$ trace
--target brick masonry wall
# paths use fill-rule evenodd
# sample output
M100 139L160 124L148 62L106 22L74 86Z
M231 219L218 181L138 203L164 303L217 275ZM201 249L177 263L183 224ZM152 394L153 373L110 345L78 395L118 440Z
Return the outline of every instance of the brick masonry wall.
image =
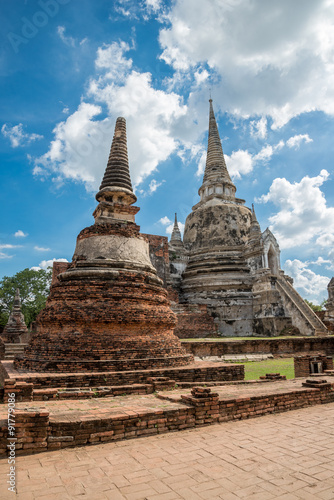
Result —
M165 287L169 278L169 263L168 242L168 238L162 236L147 234L141 234L146 240L149 244L149 253L151 261L153 265L157 271L158 276L162 279Z
M84 373L64 373L36 374L30 373L19 377L4 368L6 363L0 364L2 370L2 374L1 378L7 392L11 392L13 381L21 387L20 384L28 383L33 384L34 389L40 389L60 387L65 388L78 387L121 386L135 384L146 384L151 377L167 377L178 382L199 382L244 380L244 365L235 364L231 365L223 365L218 363L198 366L194 365L180 369L175 368L156 370L147 370L120 372Z
M332 337L311 337L279 339L258 339L234 341L224 341L182 342L188 353L191 353L195 356L220 356L228 354L267 354L292 356L298 353L311 353L309 352L320 353L329 356L334 354L334 336Z
M16 435L17 439L16 450L17 455L26 454L67 447L119 440L157 434L220 422L245 419L272 413L278 413L314 405L334 402L334 392L330 384L325 383L326 387L319 389L306 389L287 393L219 401L217 393L211 393L210 389L194 388L190 394L182 397L184 407L180 405L175 409L141 411L140 413L131 412L131 415L116 415L111 418L101 416L99 419L70 421L57 421L51 418L47 410L35 411L16 411ZM6 453L7 444L7 431L3 421L0 424L0 452L3 457Z
M318 354L314 356L309 355L305 356L298 356L294 357L294 367L295 377L308 377L311 373L311 362L313 361L322 363L322 370L333 370L333 358Z

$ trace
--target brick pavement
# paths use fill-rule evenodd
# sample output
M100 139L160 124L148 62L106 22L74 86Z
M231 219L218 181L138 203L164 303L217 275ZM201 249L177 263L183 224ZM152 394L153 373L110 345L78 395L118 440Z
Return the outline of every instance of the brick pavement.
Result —
M176 499L205 500L223 499L228 500L312 500L334 500L334 403L244 421L232 422L140 439L64 450L17 458L17 477L18 495L6 491L8 467L7 458L0 462L1 499L36 500L64 500L85 497L91 500L172 500Z

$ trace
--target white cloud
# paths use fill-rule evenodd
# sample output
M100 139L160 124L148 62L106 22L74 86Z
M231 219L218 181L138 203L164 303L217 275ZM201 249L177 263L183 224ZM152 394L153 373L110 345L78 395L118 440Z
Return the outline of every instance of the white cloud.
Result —
M287 274L291 276L294 280L294 285L305 299L306 298L316 304L321 302L325 298L327 298L327 286L330 280L328 277L316 274L308 267L309 263L296 259L292 260L287 260L284 265L283 268Z
M75 47L75 40L73 37L65 35L66 28L63 26L58 26L57 29L57 33L62 41L68 46Z
M332 233L325 233L323 234L317 238L316 243L322 247L330 247L334 246L334 234Z
M212 74L217 74L216 84L213 88L216 102L226 111L244 116L267 115L274 119L273 128L281 127L293 117L304 112L319 110L334 115L334 80L333 61L334 39L334 5L332 0L302 0L273 2L264 2L260 0L212 0L208 3L201 0L177 0L172 3L168 16L169 25L161 29L159 38L162 50L161 58L175 70L189 73L198 71L198 67L207 65Z
M35 175L44 175L51 174L59 183L63 179L69 179L84 182L88 189L98 189L98 181L102 178L106 165L114 126L108 118L97 122L94 118L101 113L101 107L93 104L82 102L75 113L71 114L65 121L59 123L54 130L54 139L51 143L48 152L34 160L35 165L34 172Z
M124 57L124 53L130 50L130 46L122 41L118 43L114 42L109 45L105 44L97 49L97 56L95 64L98 69L105 69L106 71L104 78L117 81L123 81L124 75L128 73L132 66L132 59L128 59ZM103 86L103 82L101 81L101 82ZM95 82L96 84L99 82Z
M145 0L146 7L150 10L150 9L154 11L152 12L157 12L161 8L162 0Z
M30 269L35 270L37 271L41 269L42 269L46 270L49 266L50 267L52 268L53 264L53 262L68 262L68 260L64 258L57 258L59 259L54 258L53 259L45 260L41 261L38 266L35 266Z
M123 42L100 47L97 52L96 68L101 73L99 77L91 80L87 98L89 97L99 104L82 101L77 110L64 121L59 123L54 130L54 138L47 153L36 159L34 173L38 175L52 174L54 180L71 179L85 183L87 190L96 190L105 170L117 115L124 116L127 120L128 147L131 175L134 186L138 185L142 180L154 171L159 163L165 160L178 149L179 143L173 137L173 132L179 121L187 112L187 107L183 105L181 97L174 93L167 93L162 90L155 90L152 85L150 73L139 73L131 69L132 61L123 57L130 47ZM110 117L100 120L95 118L103 112L100 103L107 108Z
M87 42L87 38L85 38L78 42L78 40L77 40L71 36L68 36L64 33L66 32L66 28L63 26L58 26L57 29L57 33L59 37L63 42L66 45L73 48L76 46L77 42L81 45L85 44Z
M20 248L23 246L21 245L4 244L0 244L0 249L7 249Z
M195 79L197 85L200 85L208 79L210 75L208 71L205 69L203 70L201 70L195 71L194 75Z
M2 244L0 244L0 259L8 259L13 257L13 255L10 255L6 253L1 251L1 250L6 249L6 250L9 249L22 248L22 245L3 244Z
M232 152L231 156L225 154L226 163L231 177L235 179L240 179L241 175L245 175L249 173L253 170L254 164L254 159L248 151L239 150L235 152Z
M169 225L173 222L166 216L165 216L158 221L158 222L166 226L167 225Z
M0 259L9 259L13 257L13 255L9 255L3 252L0 252Z
M171 224L167 226L165 231L167 235L171 235L173 230L174 224L175 223L171 223ZM181 233L181 235L183 235L185 224L182 223L178 221L178 226Z
M24 132L22 123L11 127L7 124L3 124L1 131L4 137L9 138L12 147L15 148L21 146L28 145L32 142L43 138L43 136L38 134L33 133L31 134Z
M267 136L267 119L264 115L260 120L256 121L255 120L250 122L250 132L252 137L259 139L265 139Z
M296 135L290 138L286 141L286 145L290 148L292 148L299 149L302 142L308 143L313 142L313 139L310 138L308 134L299 134L301 135Z
M28 233L25 233L21 230L17 230L19 231L16 231L14 235L16 237L20 237L18 238L22 237L23 238L28 236Z
M165 232L167 235L171 235L173 230L174 224L167 216L165 216L157 222L165 226ZM178 226L180 230L181 234L183 234L184 228L185 226L186 225L181 222L178 221Z
M46 252L52 250L49 248L42 247L36 246L34 246L34 249L37 251L42 252Z
M267 194L261 196L257 201L265 203L270 202L279 208L278 212L269 218L271 229L279 241L281 248L290 248L308 244L314 237L318 238L317 242L321 245L332 240L330 235L334 234L334 208L327 205L324 193L320 190L320 186L329 178L329 173L325 170L321 170L320 174L315 177L306 176L299 182L291 183L284 178L275 178Z
M156 188L160 187L163 183L165 181L159 182L154 179L152 179L149 185L149 194L155 193L154 192L158 189Z

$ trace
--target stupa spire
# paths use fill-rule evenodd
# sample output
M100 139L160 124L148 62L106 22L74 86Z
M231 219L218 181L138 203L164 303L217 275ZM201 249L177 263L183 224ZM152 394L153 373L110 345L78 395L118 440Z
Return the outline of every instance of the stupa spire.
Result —
M21 308L21 303L20 292L17 287L16 291L12 309L10 313L8 321L1 336L4 341L10 343L18 343L22 342L21 336L25 336L29 333L25 323L23 314Z
M175 243L176 242L182 242L181 232L180 231L177 220L177 215L175 212L175 219L170 241Z
M116 121L115 130L109 156L107 165L101 185L96 197L99 204L93 215L97 224L106 223L111 223L122 220L130 221L134 222L134 216L139 210L139 208L130 206L138 200L133 192L130 174L127 149L126 120L122 117L118 117Z
M210 105L208 142L206 164L202 185L199 189L199 194L202 200L193 209L214 198L223 200L226 202L235 203L236 201L235 196L236 188L231 179L227 168L213 108L211 97L209 100ZM238 200L238 203L243 203L243 200Z
M128 158L127 147L126 124L126 120L122 117L118 117L116 121L115 130L112 143L108 161L104 176L99 190L112 186L128 189L129 191L133 192L130 175Z
M203 181L204 182L208 180L214 176L218 176L225 179L227 181L232 182L228 172L225 160L221 142L217 125L215 117L212 103L212 99L210 97L209 127L208 142L207 153L206 166Z
M254 204L252 204L251 217L251 224L249 229L249 233L248 244L252 244L256 243L256 244L260 241L261 237L261 229L257 219L254 207Z

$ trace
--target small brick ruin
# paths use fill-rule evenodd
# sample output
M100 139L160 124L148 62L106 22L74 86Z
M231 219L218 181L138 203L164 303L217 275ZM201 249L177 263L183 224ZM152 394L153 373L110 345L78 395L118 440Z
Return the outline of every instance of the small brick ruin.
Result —
M127 153L126 125L124 118L118 118L106 170L97 197L98 205L94 212L95 224L82 230L77 238L76 247L71 264L62 264L62 272L58 273L60 269L59 264L55 265L50 294L45 307L36 319L36 331L22 357L15 360L15 367L42 372L90 372L140 370L185 366L193 360L193 356L187 353L173 332L176 322L176 315L172 312L163 284L151 262L147 238L141 235L135 221L135 215L140 209L133 206L137 199L132 190Z
M307 377L312 374L325 374L326 371L333 371L333 357L320 354L316 355L312 355L298 356L294 357L294 369L296 378L301 377Z
M25 323L24 317L21 310L21 302L19 289L17 289L16 292L12 309L7 323L1 335L1 337L4 343L15 344L23 343L27 341L29 337L29 332Z

